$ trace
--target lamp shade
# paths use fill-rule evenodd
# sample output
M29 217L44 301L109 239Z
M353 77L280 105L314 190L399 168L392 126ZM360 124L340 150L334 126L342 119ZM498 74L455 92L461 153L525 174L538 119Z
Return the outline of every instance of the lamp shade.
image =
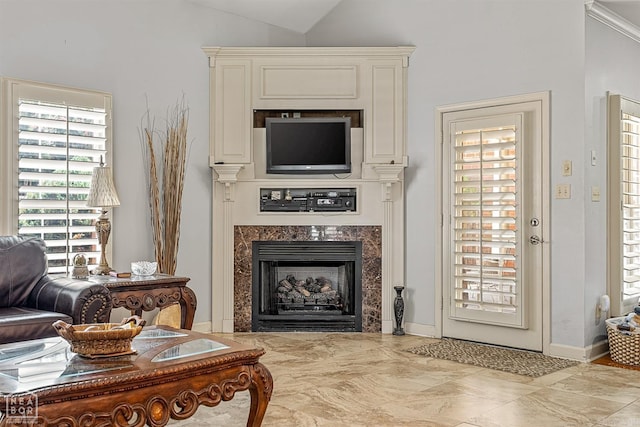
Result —
M90 191L86 202L87 206L94 207L108 207L119 206L120 204L119 200L112 177L111 168L103 166L94 167L93 171Z

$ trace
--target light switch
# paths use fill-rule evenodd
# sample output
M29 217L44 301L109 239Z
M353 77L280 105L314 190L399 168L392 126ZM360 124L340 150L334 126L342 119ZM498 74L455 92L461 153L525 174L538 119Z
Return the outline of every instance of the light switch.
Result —
M562 170L562 175L565 176L571 176L572 174L572 162L569 160L565 160L563 161Z
M570 199L571 197L571 185L569 184L557 184L555 188L555 198L558 199Z
M592 186L591 191L591 200L594 202L599 202L600 200L600 187L598 186Z

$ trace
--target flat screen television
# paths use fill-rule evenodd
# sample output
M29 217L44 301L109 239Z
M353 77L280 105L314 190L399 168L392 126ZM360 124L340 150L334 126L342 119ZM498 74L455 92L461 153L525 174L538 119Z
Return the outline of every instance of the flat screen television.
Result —
M272 174L322 174L351 173L351 167L350 118L337 117L333 118L265 118L266 136L266 172Z

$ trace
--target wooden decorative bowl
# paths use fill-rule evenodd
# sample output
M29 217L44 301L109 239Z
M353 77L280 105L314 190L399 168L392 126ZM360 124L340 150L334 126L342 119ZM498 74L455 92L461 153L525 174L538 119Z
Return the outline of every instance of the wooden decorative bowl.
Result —
M92 358L131 354L134 352L131 347L132 339L140 333L146 321L137 316L132 316L124 319L120 324L114 323L105 323L72 325L60 320L53 323L53 327L55 328L59 335L69 342L71 346L71 351L76 353L82 356Z

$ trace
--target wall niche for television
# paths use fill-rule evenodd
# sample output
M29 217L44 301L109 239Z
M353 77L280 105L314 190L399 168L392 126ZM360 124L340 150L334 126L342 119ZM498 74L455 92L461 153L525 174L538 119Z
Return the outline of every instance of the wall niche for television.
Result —
M255 109L253 113L253 134L252 138L253 162L254 167L252 172L254 179L299 179L303 180L324 179L336 179L338 173L340 179L362 179L362 164L364 160L364 137L363 110L313 110L291 109L279 109L259 110ZM279 119L285 117L295 121L299 114L299 119L332 118L350 118L351 125L350 140L351 151L350 156L350 162L351 168L350 172L328 172L318 171L303 173L267 173L267 133L265 123L267 118Z
M253 117L253 128L265 128L265 118L279 118L286 117L290 118L299 117L303 118L324 117L351 117L351 128L362 128L362 110L254 110Z

